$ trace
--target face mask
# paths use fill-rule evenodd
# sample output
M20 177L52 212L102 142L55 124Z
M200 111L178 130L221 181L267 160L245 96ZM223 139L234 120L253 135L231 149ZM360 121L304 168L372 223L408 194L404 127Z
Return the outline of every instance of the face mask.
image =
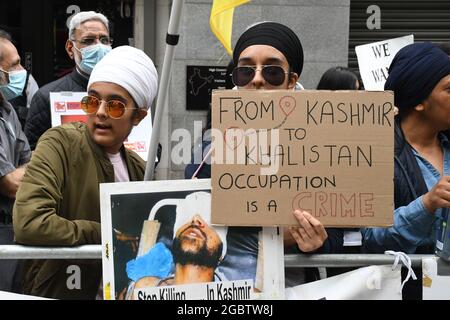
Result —
M74 43L74 48L82 54L81 62L77 55L75 55L75 61L80 70L85 73L90 75L92 71L95 66L106 54L112 50L111 46L104 45L99 43L95 45L90 46L80 49L76 48Z
M11 100L21 95L24 89L26 81L27 74L27 70L21 70L17 71L13 71L9 73L9 84L5 86L0 86L0 90L6 100Z

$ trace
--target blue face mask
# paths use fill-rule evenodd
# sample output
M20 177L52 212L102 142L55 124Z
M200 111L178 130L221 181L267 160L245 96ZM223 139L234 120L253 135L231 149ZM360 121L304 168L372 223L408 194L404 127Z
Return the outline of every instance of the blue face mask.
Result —
M24 89L26 81L27 75L27 71L25 70L19 70L17 71L13 71L9 72L9 84L4 86L0 86L0 90L6 100L11 100L21 95Z
M74 48L80 52L82 56L81 62L76 54L75 59L77 65L80 70L89 75L90 75L93 69L98 62L108 53L112 50L111 46L105 45L98 43L98 44L79 49L74 45Z

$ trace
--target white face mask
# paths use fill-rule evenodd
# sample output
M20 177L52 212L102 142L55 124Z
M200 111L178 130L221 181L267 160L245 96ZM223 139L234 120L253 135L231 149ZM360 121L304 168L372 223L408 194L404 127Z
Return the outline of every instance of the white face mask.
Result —
M80 49L77 48L74 43L73 47L79 52L80 52L82 57L81 56L81 60L78 55L74 53L75 57L75 61L79 69L85 73L90 75L93 69L98 62L108 53L112 50L111 45L105 45L100 43Z

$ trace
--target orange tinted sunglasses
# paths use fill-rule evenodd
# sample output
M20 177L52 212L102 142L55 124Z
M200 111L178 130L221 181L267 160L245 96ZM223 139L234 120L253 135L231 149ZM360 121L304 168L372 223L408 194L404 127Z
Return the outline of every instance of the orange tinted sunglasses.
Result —
M126 108L126 104L119 100L111 100L107 101L101 100L93 96L88 95L82 98L81 103L81 107L83 111L87 114L91 115L97 113L100 106L103 101L107 103L105 109L108 116L114 119L118 119L122 117L127 109L138 109L136 108Z

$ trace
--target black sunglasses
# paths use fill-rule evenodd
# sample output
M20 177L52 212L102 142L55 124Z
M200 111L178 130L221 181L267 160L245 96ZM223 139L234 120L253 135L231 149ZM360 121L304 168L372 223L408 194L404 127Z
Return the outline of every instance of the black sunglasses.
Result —
M291 73L285 71L281 66L275 65L262 65L260 70L255 66L245 66L237 67L233 70L232 75L232 80L234 84L239 87L243 87L252 81L256 74L256 71L261 71L263 77L270 85L274 86L278 86L284 83L285 79L285 75Z

